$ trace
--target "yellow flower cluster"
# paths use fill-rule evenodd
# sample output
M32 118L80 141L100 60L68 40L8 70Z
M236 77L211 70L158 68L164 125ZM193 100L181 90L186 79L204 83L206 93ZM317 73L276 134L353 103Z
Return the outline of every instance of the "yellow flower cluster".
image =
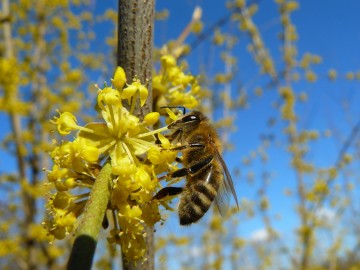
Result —
M298 35L297 33L296 26L292 23L291 18L291 13L298 9L299 5L297 1L285 0L276 0L276 2L279 6L279 10L281 15L281 21L283 28L283 32L281 36L284 44L283 49L284 60L288 69L292 69L297 63L296 57L298 53L295 43L298 39Z
M196 78L190 74L185 74L183 70L177 65L176 60L173 56L169 55L161 56L161 68L158 74L153 77L153 97L157 109L162 106L173 105L181 105L187 108L192 109L198 106L198 101L201 94L201 89Z
M329 187L327 181L323 179L316 179L315 183L314 183L312 188L310 189L306 195L306 199L313 202L317 202L320 201L322 197L327 195L329 192Z
M76 117L69 112L60 113L52 121L61 135L68 135L73 131L77 131L75 139L71 142L63 142L55 147L51 154L54 164L52 170L48 171L48 180L57 188L57 193L52 195L47 205L52 217L44 223L52 236L57 239L61 239L73 231L76 226L77 219L82 213L92 186L104 162L110 158L114 183L109 206L116 215L115 225L111 232L110 242L121 244L123 252L128 260L136 260L142 258L145 253L144 224L153 225L161 219L157 202L151 200L159 185L157 175L168 170L168 165L174 162L176 157L176 151L166 150L170 148L170 142L166 137L158 133L167 130L167 126L153 131L149 129L158 122L160 116L159 112L152 112L146 115L142 120L133 114L136 101L140 99L140 105L143 106L148 96L148 90L139 80L134 79L131 84L126 84L126 76L124 70L119 67L116 72L112 81L112 86L98 90L97 103L104 122L93 122L82 126L78 125ZM166 80L171 80L176 89L184 88L188 85L192 85L191 93L196 92L197 84L192 76L183 74L170 63L168 58L163 58ZM190 107L195 106L196 100L193 95L176 90L167 95L173 101ZM155 144L155 134L159 135L160 144ZM129 106L123 105L123 99Z
M279 90L279 92L282 97L284 101L284 103L281 108L281 111L283 119L290 121L296 121L297 118L295 114L294 110L296 99L296 97L293 90L289 87L281 87Z
M334 69L330 69L328 72L328 76L329 80L334 81L337 77L337 71Z
M0 89L5 89L0 97L0 111L4 111L9 112L16 111L17 114L21 114L26 115L31 109L31 105L18 99L17 97L18 91L18 87L24 82L20 78L21 69L20 65L17 60L13 58L9 59L3 58L0 57Z
M240 30L248 33L251 39L251 43L249 46L249 50L253 55L256 61L261 67L261 72L270 75L273 79L277 76L273 60L268 50L265 46L259 30L256 25L253 21L252 16L258 11L258 7L255 3L246 7L246 0L242 1L236 1L229 5L229 8L240 9L239 13L235 13L232 18L239 21L239 28Z

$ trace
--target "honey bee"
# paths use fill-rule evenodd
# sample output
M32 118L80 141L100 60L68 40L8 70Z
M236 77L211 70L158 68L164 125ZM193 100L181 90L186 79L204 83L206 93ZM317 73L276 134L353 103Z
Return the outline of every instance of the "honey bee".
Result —
M177 142L181 144L171 149L182 152L182 158L183 168L175 171L168 174L168 177L175 178L186 177L186 182L185 187L166 187L160 190L153 198L159 200L167 196L173 196L181 193L180 202L178 208L178 212L181 225L189 225L198 221L209 209L214 200L221 215L225 214L226 208L230 198L229 194L232 194L238 207L237 198L231 176L223 159L220 154L221 150L221 143L218 135L215 129L211 124L208 118L202 113L198 111L194 111L184 115L169 125L168 128L173 131L168 137L171 142Z

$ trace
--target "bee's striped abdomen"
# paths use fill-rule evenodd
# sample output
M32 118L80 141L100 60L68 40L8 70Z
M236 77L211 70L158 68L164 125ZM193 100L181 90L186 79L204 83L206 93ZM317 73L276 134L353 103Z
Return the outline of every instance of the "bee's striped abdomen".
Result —
M218 187L217 182L209 181L210 182L203 181L199 181L188 186L188 188L182 195L179 206L179 216L181 225L188 225L192 223L196 222L207 212L216 196Z

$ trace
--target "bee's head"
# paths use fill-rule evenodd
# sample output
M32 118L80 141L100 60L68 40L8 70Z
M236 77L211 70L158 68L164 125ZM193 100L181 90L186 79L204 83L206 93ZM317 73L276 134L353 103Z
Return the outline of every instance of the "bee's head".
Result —
M194 111L187 114L186 114L177 120L172 123L167 127L170 129L180 129L180 128L185 132L190 132L194 129L197 128L200 123L201 122L207 119L201 112L197 111Z

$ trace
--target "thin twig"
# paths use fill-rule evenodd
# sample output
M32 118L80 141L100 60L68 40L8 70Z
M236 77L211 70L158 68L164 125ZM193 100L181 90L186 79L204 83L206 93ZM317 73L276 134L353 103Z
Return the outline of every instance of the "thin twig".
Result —
M68 264L68 270L91 269L92 262L93 260L98 237L102 224L102 223L109 200L112 187L112 170L110 162L107 162L101 170L95 182L91 191L90 196L85 207L83 215L77 229L75 241L73 245Z

